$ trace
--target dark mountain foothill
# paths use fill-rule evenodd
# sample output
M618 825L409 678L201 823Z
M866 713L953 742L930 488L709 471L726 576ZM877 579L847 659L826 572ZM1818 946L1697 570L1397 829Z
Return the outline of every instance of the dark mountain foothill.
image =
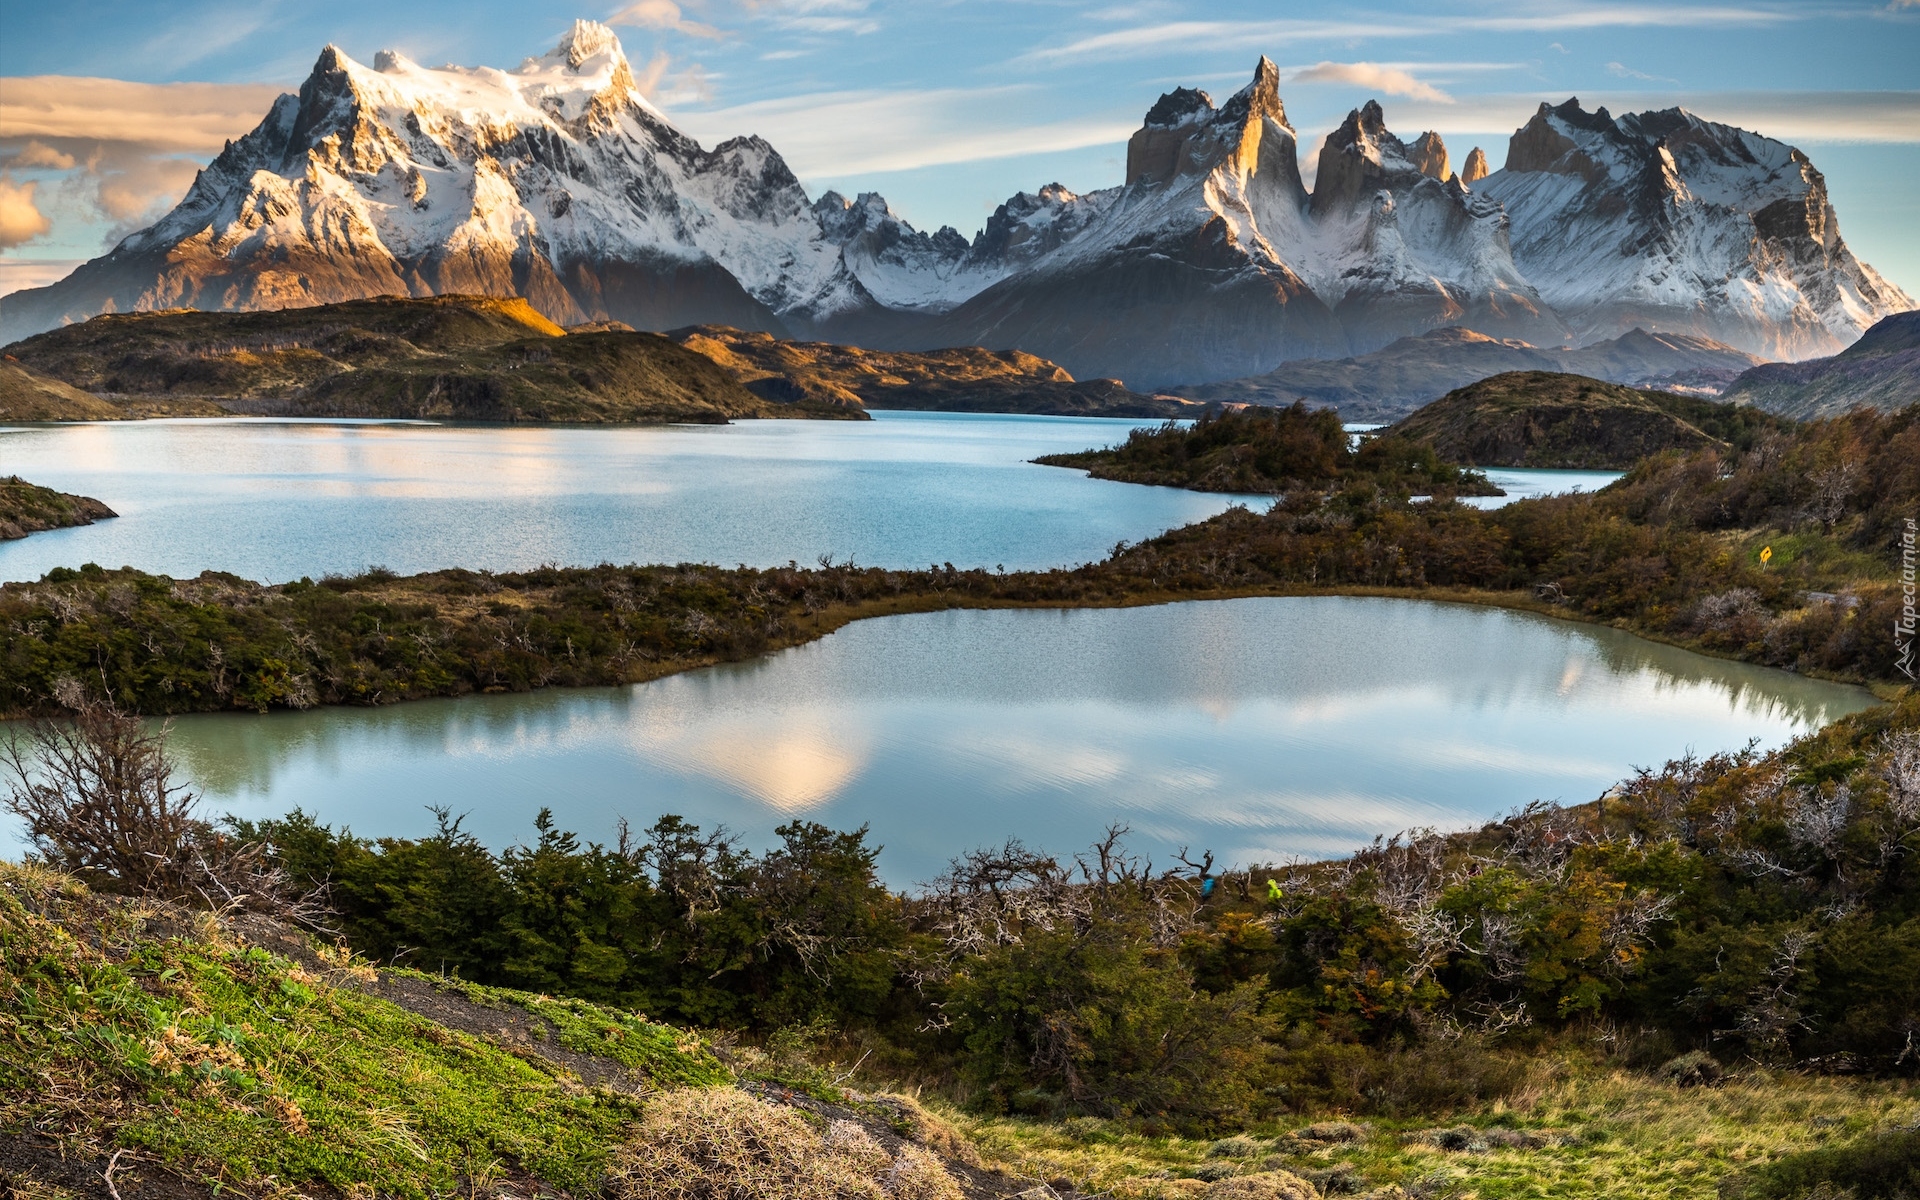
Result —
M1709 396L1760 360L1756 356L1706 338L1633 329L1619 337L1578 348L1536 346L1511 338L1496 338L1456 325L1400 340L1371 353L1335 360L1290 361L1262 375L1212 384L1171 389L1177 394L1203 402L1287 405L1297 401L1336 409L1347 422L1390 423L1455 389L1498 374L1515 371L1552 371L1588 376L1630 386Z
M235 313L176 310L103 316L31 337L8 348L22 366L76 389L132 400L213 402L221 412L283 416L441 419L499 422L610 423L710 422L763 417L864 417L858 407L764 398L745 389L729 371L659 335L605 327L572 334L549 321L522 299L447 296L423 299L381 298L305 308Z
M976 346L918 352L866 350L852 346L778 339L771 334L713 326L700 326L670 332L669 337L735 372L751 392L782 402L858 405L879 409L1146 418L1190 418L1205 411L1206 405L1176 397L1135 393L1114 379L1078 380L1051 361L1019 351L989 351Z
M1784 431L1793 423L1751 408L1633 388L1565 373L1527 371L1500 374L1448 393L1390 428L1387 433L1430 445L1444 460L1480 467L1626 470L1645 457L1666 451L1692 452L1714 447L1748 450L1760 434Z
M1733 380L1722 398L1798 419L1837 415L1859 405L1893 412L1920 401L1920 312L1905 312L1883 318L1851 346L1836 356L1793 363L1770 363L1754 367Z

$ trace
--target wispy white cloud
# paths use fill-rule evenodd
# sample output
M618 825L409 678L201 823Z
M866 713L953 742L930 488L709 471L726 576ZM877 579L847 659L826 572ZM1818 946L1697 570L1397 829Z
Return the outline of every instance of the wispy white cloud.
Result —
M191 83L153 84L107 79L61 76L8 77L5 81L6 103L0 107L0 138L79 139L136 143L158 150L201 153L218 151L226 140L240 136L257 125L283 88L271 85Z
M1135 118L1087 116L1035 122L1037 87L1018 85L983 89L876 90L815 93L698 112L675 112L673 118L681 128L709 143L742 133L758 133L772 142L802 178L891 171L1067 150L1124 141L1138 124Z
M6 165L13 168L30 169L68 170L75 166L77 161L74 156L30 138L21 149L7 160Z
M1292 73L1290 82L1313 83L1332 82L1352 84L1388 95L1401 96L1445 104L1453 103L1452 97L1436 87L1417 78L1407 69L1380 64L1363 62L1350 63L1322 62Z
M252 39L270 25L272 3L255 0L249 3L179 15L167 28L150 39L141 48L142 55L150 62L165 63L178 68L216 57Z
M66 172L25 203L38 203L37 211L102 226L102 240L109 243L149 221L181 197L201 165L226 144L255 127L283 89L269 85L184 83L152 84L93 78L38 76L5 79L5 105L0 107L0 153L9 168ZM9 202L10 228L21 229L28 215L17 193Z
M1601 4L1551 6L1540 11L1506 16L1462 16L1350 15L1336 20L1208 21L1175 21L1141 25L1076 39L1059 46L1040 47L1018 56L1017 61L1042 64L1082 59L1138 57L1180 47L1277 44L1287 40L1364 41L1396 37L1427 37L1494 32L1542 32L1610 28L1771 26L1801 18L1791 10L1751 6Z
M639 91L658 107L711 103L714 92L707 71L700 63L689 64L676 71L672 69L673 59L662 50L654 54L645 66L635 71L635 84Z
M23 289L44 286L62 279L84 260L74 259L25 259L8 256L0 258L0 297Z
M607 19L609 24L672 31L699 38L718 39L726 36L724 32L711 24L687 19L679 5L671 0L636 0Z
M742 6L775 28L799 34L821 35L848 34L863 36L878 32L883 24L869 14L870 0L741 0Z
M1626 78L1649 82L1677 83L1680 81L1668 77L1652 75L1629 67L1618 61L1614 61L1606 63L1606 69L1610 75L1620 78Z

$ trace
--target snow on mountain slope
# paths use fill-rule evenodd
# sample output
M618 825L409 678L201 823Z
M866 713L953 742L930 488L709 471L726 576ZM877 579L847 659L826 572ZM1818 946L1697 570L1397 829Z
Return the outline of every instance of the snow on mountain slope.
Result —
M254 308L327 302L380 294L523 294L554 320L616 319L647 327L710 321L773 330L877 304L789 169L771 145L755 137L735 138L708 152L680 133L639 94L619 42L605 26L582 21L550 53L509 69L422 66L385 51L370 69L329 46L297 96L282 97L258 128L219 155L172 213L52 288L9 296L0 313L7 337L104 310L174 306Z
M1833 353L1886 314L1912 308L1912 300L1854 257L1841 238L1822 176L1799 149L1674 108L1612 118L1604 108L1588 114L1575 98L1555 108L1544 104L1511 140L1506 166L1475 186L1503 204L1511 217L1514 258L1545 299L1570 322L1582 341L1611 337L1636 326L1710 337L1774 359Z
M1389 133L1377 103L1355 111L1321 149L1319 189L1309 197L1299 174L1297 141L1278 93L1275 65L1263 58L1252 82L1218 109L1205 93L1182 88L1161 96L1130 141L1124 187L1065 201L1047 226L1057 245L951 313L934 327L937 338L997 345L1013 339L1079 373L1118 374L1137 387L1199 382L1262 372L1287 359L1369 350L1423 329L1465 322L1501 336L1557 341L1569 333L1512 263L1503 212L1450 177L1444 182L1424 172L1446 163L1438 134L1426 134L1414 150Z

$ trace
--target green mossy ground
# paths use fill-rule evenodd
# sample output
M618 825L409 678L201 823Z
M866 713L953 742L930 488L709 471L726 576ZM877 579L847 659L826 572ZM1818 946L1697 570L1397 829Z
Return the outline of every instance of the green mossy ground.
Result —
M450 1194L463 1183L516 1171L567 1189L593 1186L639 1107L635 1097L584 1087L550 1063L427 1020L359 989L374 973L342 954L308 968L224 929L210 917L100 897L45 871L0 865L0 1131L51 1132L75 1153L103 1156L119 1146L139 1151L192 1178L248 1190L269 1179L412 1197ZM665 1086L711 1085L728 1077L697 1038L588 1004L489 990L493 1003L525 1005L555 1023L563 1040L643 1069Z

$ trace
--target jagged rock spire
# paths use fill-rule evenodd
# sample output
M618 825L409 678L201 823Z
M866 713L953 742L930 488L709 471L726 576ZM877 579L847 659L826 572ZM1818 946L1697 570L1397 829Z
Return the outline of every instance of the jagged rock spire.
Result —
M1256 160L1266 121L1272 121L1289 135L1294 134L1278 92L1278 69L1265 55L1259 61L1252 81L1217 110L1207 92L1182 87L1162 95L1146 115L1141 128L1129 139L1126 183L1165 183L1184 171L1207 168L1220 159L1223 148L1244 155L1250 165Z
M1434 131L1426 131L1410 146L1409 159L1422 173L1436 179L1445 181L1451 173L1448 151L1440 135Z
M1460 172L1461 182L1470 185L1488 176L1490 172L1488 161L1482 148L1475 146L1470 152Z

